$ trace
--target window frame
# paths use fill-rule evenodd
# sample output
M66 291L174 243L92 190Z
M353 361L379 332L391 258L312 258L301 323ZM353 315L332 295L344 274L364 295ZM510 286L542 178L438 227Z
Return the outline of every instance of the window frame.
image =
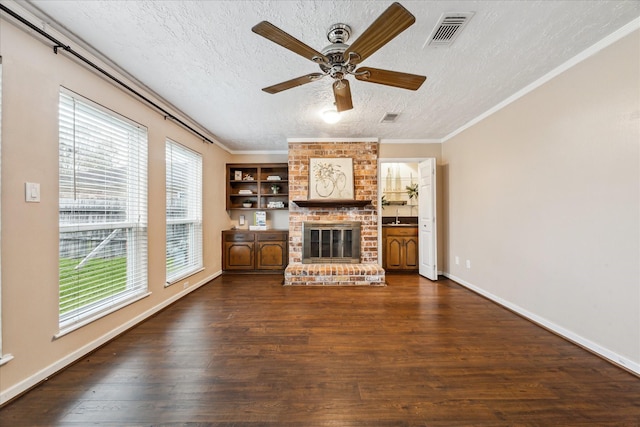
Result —
M59 157L58 161L60 170L69 165L69 158L63 159L63 147L68 150L71 141L72 186L74 190L80 179L76 177L76 158L86 151L103 149L102 144L96 145L109 139L100 129L100 125L107 127L111 126L126 134L125 141L118 141L113 145L120 149L124 143L126 154L124 194L124 205L125 217L120 220L91 222L90 219L69 224L69 218L63 219L62 206L70 200L63 197L62 172L59 177L60 190L58 220L60 246L66 233L78 233L94 231L105 233L109 230L114 231L79 262L75 269L81 268L84 262L94 257L93 251L99 251L102 243L109 244L108 240L118 233L125 234L126 270L126 278L123 289L110 295L102 295L101 299L92 302L86 296L82 305L63 312L62 283L59 278L59 332L54 338L64 335L150 295L148 288L148 187L147 183L148 171L148 131L146 127L61 86L59 96ZM76 135L76 127L80 128L83 124L88 127L87 137L80 136L80 130ZM108 282L97 280L96 288L107 286ZM59 276L62 270L62 250L59 255ZM111 166L103 169L116 174L117 167ZM70 202L72 217L77 204ZM95 198L99 201L108 199L107 194ZM93 164L89 164L89 170L94 172ZM72 119L63 116L72 113ZM84 114L78 113L81 108Z
M165 223L165 250L165 288L197 273L204 270L203 251L203 196L202 192L203 184L203 163L202 154L195 151L167 137L165 144L165 169L166 173L165 184L166 194ZM173 150L191 163L187 167L192 175L186 179L187 183L195 186L187 188L187 216L175 219L169 211L173 197L174 186L174 171ZM186 237L187 245L187 258L191 260L182 268L170 272L170 258L169 254L171 241L175 238L174 231L170 232L170 228L177 225L186 225L189 230Z
M1 293L2 286L1 275L2 265L2 254L0 249L0 367L13 358L11 354L3 354L2 327L2 291ZM1 133L2 125L2 56L0 56L0 173L2 161L1 155L2 137L1 139L2 131ZM2 235L2 231L1 218L0 219L0 248L1 248ZM1 206L1 197L0 199L0 208ZM1 179L0 181L0 189L1 187ZM0 175L1 178L1 172Z

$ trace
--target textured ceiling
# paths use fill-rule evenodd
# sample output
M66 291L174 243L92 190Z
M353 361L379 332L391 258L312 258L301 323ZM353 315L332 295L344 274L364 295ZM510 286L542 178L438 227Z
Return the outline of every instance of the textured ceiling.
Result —
M428 80L415 92L350 79L354 109L343 113L341 122L334 125L324 124L319 113L333 104L331 79L327 78L273 95L262 92L261 88L319 70L316 64L253 33L250 28L265 19L318 51L329 43L325 35L329 26L337 22L349 24L353 31L351 43L390 5L390 1L197 1L71 1L40 0L28 2L47 16L53 26L82 40L202 126L232 151L287 150L286 138L331 137L440 140L640 15L640 1L401 1L416 18L416 23L364 61L365 66L426 75ZM424 45L443 12L470 12L476 13L452 46L435 48ZM396 123L379 123L386 112L400 113Z

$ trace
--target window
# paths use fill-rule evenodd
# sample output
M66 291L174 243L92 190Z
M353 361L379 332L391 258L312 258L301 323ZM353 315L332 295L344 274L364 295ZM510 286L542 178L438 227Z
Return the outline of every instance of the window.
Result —
M198 271L203 268L202 253L202 158L200 154L196 153L173 141L167 140L166 145L166 282L170 284Z
M72 330L138 299L147 294L147 129L69 91L61 89L59 106L59 321L61 331Z
M1 280L0 283L0 366L7 362L12 358L10 355L3 355L2 350L2 331L1 318L2 320L1 309L2 305L1 300ZM1 135L1 125L2 119L1 121L2 114L1 110L2 88L2 58L0 55L0 137ZM0 244L1 242L1 224L0 226ZM0 263L0 272L1 270L1 261Z

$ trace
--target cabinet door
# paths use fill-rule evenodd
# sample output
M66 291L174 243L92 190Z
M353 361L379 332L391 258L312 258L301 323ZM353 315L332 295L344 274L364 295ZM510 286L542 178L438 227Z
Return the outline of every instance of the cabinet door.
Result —
M286 252L285 242L279 241L274 241L270 242L259 242L256 255L256 269L263 270L283 270L286 266Z
M404 243L402 238L394 237L389 235L386 240L385 250L386 268L390 270L403 268L403 262L402 258L403 246Z
M417 238L406 238L404 241L404 256L404 268L409 269L418 269L419 265L419 261L418 250L419 247Z
M253 255L254 247L254 242L225 242L225 257L224 268L228 270L246 270L254 268L254 259Z

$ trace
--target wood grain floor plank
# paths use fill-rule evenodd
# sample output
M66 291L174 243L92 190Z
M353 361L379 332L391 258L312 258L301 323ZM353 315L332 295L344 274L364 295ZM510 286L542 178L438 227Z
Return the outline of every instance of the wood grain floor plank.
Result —
M282 287L280 275L224 275L196 291L46 381L28 393L0 409L0 426L156 426L276 426L280 427L325 426L354 427L372 426L547 425L577 426L640 425L640 379L463 288L450 280L430 281L415 275L388 275L388 287Z

